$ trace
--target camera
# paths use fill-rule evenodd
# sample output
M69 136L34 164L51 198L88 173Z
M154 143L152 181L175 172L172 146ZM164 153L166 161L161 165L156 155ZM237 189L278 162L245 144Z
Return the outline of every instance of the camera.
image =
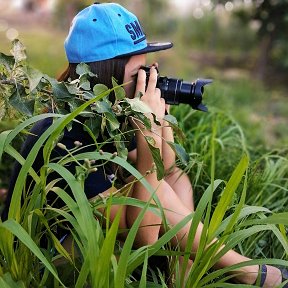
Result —
M190 83L182 80L182 79L171 78L164 76L159 76L159 72L157 68L158 76L157 83L156 87L160 89L161 93L161 97L165 99L166 104L175 105L181 104L181 103L185 104L189 104L193 109L202 111L207 113L208 109L202 102L202 96L204 92L204 86L207 84L212 83L212 79L198 79L194 82ZM150 73L150 66L141 66L140 69L145 70L146 74L147 84L149 79Z

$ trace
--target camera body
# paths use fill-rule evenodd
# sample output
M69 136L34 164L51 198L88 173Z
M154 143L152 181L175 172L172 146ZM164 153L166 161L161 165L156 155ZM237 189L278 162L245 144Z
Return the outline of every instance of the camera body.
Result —
M159 70L158 75L157 83L156 87L160 89L161 93L161 97L164 98L166 103L172 105L177 105L181 103L188 104L194 109L206 112L208 111L207 107L202 103L202 96L204 92L204 86L212 82L212 79L198 79L194 82L190 83L182 80L182 79L171 78L164 76L159 76ZM150 66L142 66L140 69L144 70L146 74L147 84L149 79L150 73Z

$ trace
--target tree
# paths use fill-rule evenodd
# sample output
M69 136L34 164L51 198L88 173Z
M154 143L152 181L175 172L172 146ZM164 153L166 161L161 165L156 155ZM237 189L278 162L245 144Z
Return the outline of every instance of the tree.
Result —
M242 20L251 22L256 21L259 25L258 33L259 41L259 53L256 70L258 78L263 80L267 71L268 65L276 62L282 68L287 69L288 65L288 53L286 45L285 45L288 32L288 0L268 0L262 1L256 0L252 0L252 5L248 7L244 5L244 1L241 9L237 9L235 12ZM225 4L232 1L218 0L216 4ZM277 51L277 58L272 59L273 52Z
M259 21L260 27L258 34L261 40L260 45L260 53L258 61L258 77L263 80L271 55L272 50L278 48L286 39L288 31L288 1L283 0L281 1L276 1L270 0L268 1L264 1L259 4L255 0L255 11L252 19ZM287 60L283 59L284 67ZM283 50L280 55L284 56Z

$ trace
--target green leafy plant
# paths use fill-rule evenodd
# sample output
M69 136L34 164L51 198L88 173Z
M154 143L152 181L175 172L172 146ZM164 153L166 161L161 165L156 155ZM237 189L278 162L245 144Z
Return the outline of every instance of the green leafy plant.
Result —
M151 124L145 116L146 109L138 99L126 99L123 89L115 79L113 90L100 84L90 88L90 77L95 77L84 63L77 67L78 79L70 82L59 82L29 67L26 62L25 48L16 40L12 49L13 56L0 55L0 79L2 119L21 117L21 121L14 129L3 131L0 135L0 160L6 153L20 163L22 167L15 184L7 221L0 221L0 284L5 287L167 287L169 281L173 283L173 287L183 287L185 272L179 273L178 257L184 256L183 270L187 267L196 230L200 221L204 223L200 244L194 259L194 264L186 280L186 287L228 287L229 272L244 265L267 264L288 266L286 259L288 250L285 230L287 225L287 212L262 207L258 197L254 199L249 188L253 187L253 176L260 168L266 172L261 175L261 193L264 198L269 182L277 180L275 175L287 176L282 156L274 159L270 155L266 155L252 165L241 128L236 122L216 110L201 116L190 110L180 109L172 111L182 119L181 127L189 141L183 142L187 151L191 151L189 156L179 143L171 144L178 157L179 165L197 176L193 178L195 190L202 193L197 198L197 208L176 225L170 228L152 245L135 249L133 243L143 216L148 209L164 217L163 209L152 188L145 179L126 159L126 147L132 131L127 122L118 121L119 116L138 118L149 129ZM99 160L117 164L141 182L151 194L151 200L146 203L126 196L124 188L106 198L98 197L91 202L86 198L84 188L85 177L98 166ZM247 255L251 252L251 243L263 233L274 236L278 258L265 254L263 258L214 271L214 264L230 249L237 249ZM83 152L78 145L69 150L60 141L63 130L69 128L79 115L86 118L84 126L94 141L96 147L94 152ZM141 212L122 243L118 242L120 210L112 224L97 210L105 209L108 214L113 204L134 206L142 208ZM53 119L53 123L39 138L25 160L12 145L18 134L26 134L33 123L49 117ZM186 251L171 248L170 241L187 223L191 224ZM155 270L149 273L148 259L154 255L169 258L169 274ZM68 251L54 234L57 225L67 226L73 244L72 251ZM163 164L150 137L148 143L154 158L159 178L163 177ZM118 154L101 151L103 144L96 141L101 132L106 137L104 143L114 141ZM60 209L47 204L46 198L49 193L55 194L66 204ZM175 117L167 115L166 119L174 129L180 144L183 136ZM36 156L43 147L44 166L38 171L34 171L32 165ZM51 159L51 151L57 144L68 152L62 159ZM57 185L63 178L72 191L71 197ZM74 176L64 165L74 162L79 163ZM283 182L277 183L272 188L284 194ZM47 183L47 176L54 171L59 177ZM32 177L33 183L27 191L25 183L28 176ZM115 103L109 101L108 95L113 91L115 95ZM137 279L133 273L138 270L141 276ZM46 245L40 244L46 239Z
M96 77L88 68L87 64L80 64L77 68L79 79L66 83L57 81L29 67L26 62L25 48L20 42L15 40L11 51L13 56L1 55L1 83L3 107L3 118L12 118L21 115L28 119L21 123L12 131L6 131L1 134L1 155L5 152L22 164L21 170L14 187L8 218L1 227L4 246L2 247L4 270L9 271L14 279L24 279L25 285L34 285L40 281L42 270L38 268L43 265L44 275L51 273L59 283L63 284L58 275L57 270L53 263L53 254L47 259L38 247L43 237L43 227L47 230L46 236L50 239L48 249L45 253L49 255L49 249L55 250L70 263L77 267L53 233L53 228L49 228L51 219L57 219L56 214L65 218L73 227L74 239L85 260L76 282L76 287L82 287L89 277L92 284L106 282L101 266L95 266L95 259L108 251L101 252L101 245L107 246L113 252L114 243L106 244L111 239L115 242L117 232L119 216L111 227L114 232L107 231L108 240L104 239L103 233L99 224L94 217L88 201L83 190L85 176L91 169L80 165L75 176L63 167L65 163L90 159L94 161L100 159L108 161L115 161L135 176L135 169L126 163L127 151L127 136L130 132L126 121L121 127L117 116L134 117L141 121L149 128L151 124L144 114L149 109L141 103L139 98L131 99L125 98L124 89L113 80L114 86L112 90L100 84L90 88L89 77ZM50 163L50 153L58 141L64 128L69 126L79 114L87 119L84 124L85 128L94 140L98 150L91 155L85 155L82 159L80 154L69 153L70 157L60 160L56 163ZM33 123L51 116L56 120L41 136L32 148L26 160L10 145L16 136L29 128ZM112 154L107 155L101 151L102 143L96 143L97 135L106 131L110 138L106 142L114 138L119 157ZM52 183L46 183L47 176L55 170L67 183L71 187L75 201L57 186L57 180ZM69 212L56 210L52 207L46 207L46 193L56 193L66 204ZM158 152L153 143L153 139L147 139L150 148L154 156L159 178L163 177L163 165ZM38 174L33 170L32 165L35 158L43 145L44 165ZM127 238L123 250L131 253L131 247L140 222L141 216ZM126 282L127 258L120 258L119 263L122 271L117 278L117 283ZM31 191L25 191L25 185L28 175L32 176L35 183ZM108 99L108 95L113 90L116 97L115 102L111 103ZM172 121L173 126L177 124L174 118L170 116L165 120ZM15 261L20 253L25 256L19 261ZM22 193L28 195L21 204ZM153 194L151 187L146 183L147 189ZM144 203L144 208L148 209L150 203ZM31 275L34 265L38 270ZM143 181L143 176L138 174L138 179ZM41 114L49 110L54 113ZM91 245L96 242L99 246ZM75 209L75 218L72 217ZM78 204L80 209L80 215L78 211ZM145 211L143 208L142 218ZM111 265L109 260L107 266ZM16 241L17 245L12 244Z

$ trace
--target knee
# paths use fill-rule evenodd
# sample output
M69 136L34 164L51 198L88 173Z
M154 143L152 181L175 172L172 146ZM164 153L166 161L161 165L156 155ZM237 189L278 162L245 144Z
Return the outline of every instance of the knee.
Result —
M135 244L137 247L141 247L149 245L152 245L156 243L159 237L159 228L151 227L140 227L137 232L137 234L135 238Z
M153 244L158 240L161 223L161 219L153 213L151 211L147 211L144 216L138 228L137 233L135 239L135 245L139 247ZM129 206L128 205L127 214L127 222L129 230L132 227L136 220L140 212L140 209L135 207Z

